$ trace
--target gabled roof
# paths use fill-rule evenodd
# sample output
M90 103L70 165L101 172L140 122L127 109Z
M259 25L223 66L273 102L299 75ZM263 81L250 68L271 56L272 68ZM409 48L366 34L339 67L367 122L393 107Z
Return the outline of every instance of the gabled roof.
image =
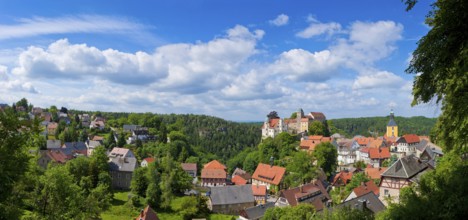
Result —
M262 205L258 205L253 207L246 208L245 210L241 211L241 216L248 219L261 219L264 215L267 209L269 208L273 208L275 207L275 203L273 202L267 202L267 203Z
M231 180L231 182L235 185L245 185L247 184L247 180L243 178L239 175L235 175Z
M313 140L301 140L300 145L300 149L313 151L314 150L315 150L316 145L320 143L321 143L321 141Z
M365 174L369 176L372 179L379 179L381 178L381 174L387 170L387 168L385 167L376 168L372 167L367 167L369 168L365 168Z
M375 184L373 180L370 180L369 182L363 183L359 186L353 189L353 191L357 197L367 194L368 192L372 192L376 195L379 195L379 187Z
M197 164L195 163L182 163L181 165L183 170L188 171L196 171L197 169Z
M227 178L227 174L225 170L223 169L202 169L201 176L201 178L206 178L221 179L225 179Z
M285 198L288 202L290 206L295 206L303 202L310 203L314 206L316 210L320 210L324 207L322 201L331 199L330 195L327 192L320 181L314 181L313 183L309 183L298 187L286 190L280 190L280 197Z
M326 119L325 115L321 112L310 112L310 117L311 115L313 119L316 120L322 121L326 120Z
M95 141L103 141L104 139L104 137L96 135L94 136L93 136L92 140Z
M384 141L381 139L375 139L368 143L367 147L372 148L379 148L385 146Z
M388 168L381 176L384 177L389 177L402 178L409 179L414 176L420 172L424 171L428 166L427 164L422 162L418 158L413 155L411 155L401 158Z
M279 118L271 118L273 119L269 119L269 124L270 128L274 128L277 127L281 119Z
M370 142L374 140L374 138L368 137L370 138L364 137L357 137L359 138L354 138L354 141L355 139L357 143L361 146L367 146Z
M405 143L412 144L419 143L420 141L419 136L418 136L414 134L409 134L405 135L401 137L397 140L397 143Z
M211 203L214 205L224 205L235 204L250 203L254 203L255 201L252 190L252 186L250 185L229 186L217 187L210 187L211 192L210 195Z
M334 186L339 183L338 182L341 178L341 180L345 186L350 180L351 182L352 175L353 177L353 172L345 171L341 171L335 175L332 185L334 185Z
M204 169L223 169L223 170L227 169L225 165L224 165L218 161L216 160L214 160L204 165Z
M385 147L386 148L370 148L369 151L369 155L370 159L387 159L391 157L390 153L389 148Z
M252 185L252 189L254 197L255 196L266 196L267 192L267 187L264 185Z
M155 158L151 157L146 158L142 159L148 163L148 164L154 162L155 160Z
M286 169L282 167L276 166L272 166L267 164L259 163L252 177L254 179L269 183L275 185L279 185L286 171Z
M129 154L130 150L126 148L122 148L114 147L110 153L109 152L109 156L114 157L125 157L129 156Z
M64 164L68 160L67 155L66 155L60 150L47 150L46 153L49 158L54 161L58 163Z
M118 171L129 172L133 172L137 166L137 162L136 158L132 157L111 157L110 159L109 166L111 171Z
M244 174L247 172L245 171L240 168L236 167L237 168L233 171L232 176L243 174Z
M159 219L155 211L148 205L146 208L141 211L139 216L135 219L138 220L159 220Z
M365 206L366 208L374 213L377 213L386 209L385 205L381 202L379 198L373 193L372 192L368 192L368 193L350 200L342 203L334 207L329 211L333 211L335 209L339 209L344 207L357 208L361 209L365 208L363 206L362 208L363 202L365 202Z

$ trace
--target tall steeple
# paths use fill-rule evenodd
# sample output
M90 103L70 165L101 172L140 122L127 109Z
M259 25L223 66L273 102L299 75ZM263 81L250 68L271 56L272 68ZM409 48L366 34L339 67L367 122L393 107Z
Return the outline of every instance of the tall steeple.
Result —
M389 137L398 137L398 126L395 121L394 118L394 113L392 108L390 114L390 119L387 125L387 129L386 136Z

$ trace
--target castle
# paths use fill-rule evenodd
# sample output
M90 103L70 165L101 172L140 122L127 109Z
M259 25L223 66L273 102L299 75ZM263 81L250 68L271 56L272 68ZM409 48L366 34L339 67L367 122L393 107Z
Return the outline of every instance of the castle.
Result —
M325 122L327 117L321 112L311 112L305 116L303 109L299 109L295 114L295 117L284 119L277 117L267 117L262 127L262 139L270 137L274 138L277 135L282 132L287 132L293 134L308 133L309 124L315 121Z

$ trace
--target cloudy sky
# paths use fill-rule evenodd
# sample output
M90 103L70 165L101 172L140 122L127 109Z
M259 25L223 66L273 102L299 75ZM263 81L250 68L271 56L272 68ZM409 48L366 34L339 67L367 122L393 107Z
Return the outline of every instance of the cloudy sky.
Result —
M11 103L25 97L36 106L47 107L53 105L74 109L125 112L184 113L212 115L235 121L262 121L268 112L275 110L284 118L301 107L305 112L322 111L329 118L384 116L393 108L396 115L407 116L423 115L429 117L438 117L440 107L434 104L410 107L413 75L404 73L418 40L430 30L423 22L430 7L430 1L420 1L412 11L406 13L405 6L400 0L382 1L369 0L351 1L334 0L294 1L262 0L218 1L214 0L122 1L33 1L0 1L0 103Z

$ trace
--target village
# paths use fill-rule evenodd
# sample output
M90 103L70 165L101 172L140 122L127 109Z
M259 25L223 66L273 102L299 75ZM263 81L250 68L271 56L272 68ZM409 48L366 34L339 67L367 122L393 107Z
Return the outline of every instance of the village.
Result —
M341 207L348 207L355 209L366 210L374 214L385 210L389 203L398 203L400 191L403 187L418 183L421 175L430 170L436 169L438 158L444 156L441 148L431 142L429 137L416 134L399 135L398 125L391 110L384 136L357 136L349 138L337 133L328 135L310 135L309 129L312 123L324 123L327 119L323 112L312 112L305 114L301 108L289 118L282 119L276 114L269 114L261 129L262 142L274 138L283 133L294 135L300 140L294 150L313 155L317 146L328 142L336 153L334 172L327 173L314 161L309 161L318 168L309 172L315 172L312 180L293 184L286 184L284 179L295 173L276 163L272 155L267 164L258 161L252 174L239 167L229 171L226 165L216 159L202 165L195 163L175 163L191 178L192 186L185 190L185 196L202 196L206 198L206 205L211 212L234 216L238 219L261 219L269 208L294 207L300 204L311 204L317 213L335 210ZM65 108L56 111L56 121L52 120L52 114L34 106L29 112L22 106L16 106L16 111L26 113L30 119L39 119L43 128L41 134L47 139L45 148L36 152L31 149L30 154L37 154L37 164L44 169L54 165L64 164L78 157L91 157L94 151L104 145L105 137L97 135L87 135L81 141L65 142L53 137L59 126L68 125L74 119L83 127L98 131L111 130L116 146L106 150L109 167L109 172L113 189L127 191L131 189L135 170L139 167L147 167L161 158L151 157L138 159L132 150L118 145L123 143L127 146L139 142L154 142L158 137L150 133L148 128L135 124L126 124L119 128L109 126L103 117L86 114L72 114ZM158 214L151 206L147 206L136 219L158 219ZM8 105L1 105L3 110Z

